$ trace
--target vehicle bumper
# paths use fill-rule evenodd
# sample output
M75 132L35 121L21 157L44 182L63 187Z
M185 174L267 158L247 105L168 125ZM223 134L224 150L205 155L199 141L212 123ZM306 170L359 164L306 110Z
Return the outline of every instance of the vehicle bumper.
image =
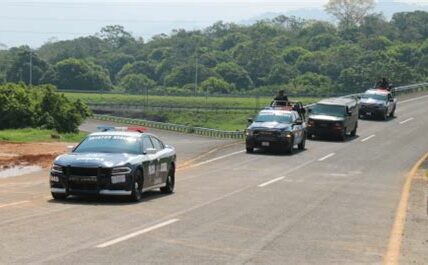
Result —
M246 147L249 148L285 148L290 146L291 142L290 143L291 138L282 137L276 138L271 138L267 139L251 137L247 137L246 140Z
M385 113L386 109L387 108L383 108L367 107L361 107L359 110L359 115L362 116L376 116L383 115Z
M122 196L131 195L132 191L132 175L126 175L125 182L117 183L111 183L111 176L99 177L96 178L96 181L90 182L79 182L73 181L67 176L60 174L55 173L51 173L50 184L50 189L52 193L60 193L70 195L105 195Z
M327 128L317 127L307 127L307 134L309 135L328 136L339 136L343 134L344 127L331 127Z

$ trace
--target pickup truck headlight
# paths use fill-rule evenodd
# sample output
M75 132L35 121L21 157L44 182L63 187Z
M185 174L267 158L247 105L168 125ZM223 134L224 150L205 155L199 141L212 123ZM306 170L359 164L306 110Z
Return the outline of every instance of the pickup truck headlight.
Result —
M115 175L124 175L128 174L132 172L132 169L128 167L117 167L112 169L112 173L110 174Z
M246 136L253 136L253 131L248 129L245 131Z
M292 132L288 131L285 131L281 132L281 137L285 137L288 138L292 137Z
M61 166L54 164L53 164L51 168L51 172L53 173L57 173L61 174L63 173L62 166Z

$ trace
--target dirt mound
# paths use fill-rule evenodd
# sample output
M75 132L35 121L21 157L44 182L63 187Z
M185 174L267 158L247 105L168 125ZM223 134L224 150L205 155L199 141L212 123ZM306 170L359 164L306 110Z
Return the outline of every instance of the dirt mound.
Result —
M0 141L0 170L14 166L21 165L37 165L46 168L50 167L54 158L59 155L65 153L70 143L13 143Z

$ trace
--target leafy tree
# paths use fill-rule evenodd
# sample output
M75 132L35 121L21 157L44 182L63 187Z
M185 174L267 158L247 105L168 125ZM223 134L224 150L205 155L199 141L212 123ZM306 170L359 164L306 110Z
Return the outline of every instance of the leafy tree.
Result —
M130 74L123 77L120 82L120 86L124 88L126 92L133 93L142 93L146 91L147 89L150 90L154 88L156 84L155 81L151 80L150 78L143 74Z
M321 75L313 73L306 73L299 76L290 81L288 85L288 89L289 91L297 94L314 95L326 94L331 92L332 82L328 77Z
M136 61L138 62L130 63L124 65L117 75L117 79L120 80L125 76L129 75L130 74L143 74L150 78L151 79L157 79L155 67L155 65L149 62L145 61Z
M225 81L216 77L211 77L201 83L200 90L203 92L213 93L226 94L230 93L233 89L233 86L228 83Z
M44 82L56 85L59 89L70 90L110 90L112 86L108 73L104 68L91 62L71 58L59 62L48 72L44 78Z
M117 49L122 47L130 43L135 41L135 40L129 32L125 31L124 27L120 25L110 25L102 28L100 32L101 34L100 33L101 38L105 40L110 46L113 49Z
M371 10L374 8L375 2L374 0L330 0L325 6L325 11L330 14L334 16L339 20L341 24L345 25L345 27L359 24L369 12Z
M49 67L48 63L38 57L38 55L33 51L31 51L25 47L21 47L13 50L13 62L7 70L6 74L6 78L8 82L15 82L13 83L23 82L26 84L30 84L30 82L35 85L39 84L44 73ZM31 63L31 68L29 67Z
M299 72L293 67L287 64L280 63L273 66L267 78L267 83L270 85L283 85L287 83L292 79L298 76Z
M240 89L247 89L253 86L253 83L248 73L244 68L233 62L228 62L226 63L222 63L216 66L214 70L218 75L223 77L224 80L231 84Z
M299 58L299 57L310 53L309 51L303 48L299 47L290 47L292 48L287 48L283 53L283 55L282 55L285 62L285 63L290 64L295 64Z

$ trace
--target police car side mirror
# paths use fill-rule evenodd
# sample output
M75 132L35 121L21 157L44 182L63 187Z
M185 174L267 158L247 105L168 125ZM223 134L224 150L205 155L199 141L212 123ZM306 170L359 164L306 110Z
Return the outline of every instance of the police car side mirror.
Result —
M153 148L147 148L144 153L144 154L149 155L156 154L157 152L157 150Z
M253 123L253 119L251 118L249 118L247 119L248 123Z

